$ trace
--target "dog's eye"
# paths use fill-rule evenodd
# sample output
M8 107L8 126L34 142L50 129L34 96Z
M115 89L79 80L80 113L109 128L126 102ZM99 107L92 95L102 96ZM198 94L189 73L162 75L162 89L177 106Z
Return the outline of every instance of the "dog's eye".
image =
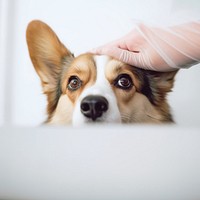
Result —
M81 80L76 76L72 76L69 78L68 85L68 89L72 91L74 91L80 88L82 84Z
M127 74L120 74L116 79L114 83L115 86L122 89L126 90L130 89L133 85L133 83L131 77Z

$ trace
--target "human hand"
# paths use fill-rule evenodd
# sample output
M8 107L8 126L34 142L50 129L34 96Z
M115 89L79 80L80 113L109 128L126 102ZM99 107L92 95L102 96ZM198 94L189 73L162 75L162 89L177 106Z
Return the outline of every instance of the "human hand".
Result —
M165 29L163 28L148 27L143 24L138 24L133 30L123 37L117 40L92 50L91 49L91 53L98 54L103 54L108 55L128 64L138 67L151 70L160 71L171 71L180 68L184 67L188 67L195 64L199 62L200 58L200 25L197 23L190 23L182 25Z

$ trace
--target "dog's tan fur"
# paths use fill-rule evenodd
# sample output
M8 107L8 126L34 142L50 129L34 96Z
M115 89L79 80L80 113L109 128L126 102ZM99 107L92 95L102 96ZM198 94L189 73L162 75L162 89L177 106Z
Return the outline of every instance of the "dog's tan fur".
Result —
M70 67L64 75L63 80L69 80L70 76L78 76L82 81L82 86L79 90L72 92L71 92L68 90L66 90L67 86L67 82L65 81L63 81L62 89L63 93L66 93L72 102L75 103L77 98L85 88L90 86L93 85L96 79L96 71L95 64L93 58L91 54L84 54L82 55L81 55L71 63L71 66L74 66L72 67Z
M33 21L28 25L27 32L27 41L31 59L36 71L40 77L44 93L47 95L48 104L47 108L48 116L47 122L54 124L66 124L71 123L73 110L75 104L82 91L94 84L96 79L96 71L95 62L92 54L84 54L75 58L71 52L63 45L50 27L41 21ZM170 92L173 85L176 72L170 72L162 73L139 69L121 62L117 60L110 58L106 65L105 75L111 86L115 94L122 121L124 123L142 122L155 123L171 122L173 121L166 98L167 93ZM114 86L113 82L118 75L123 73L130 76L134 84L134 85L130 90L125 91ZM78 75L83 83L80 89L72 92L67 89L67 85L70 75Z

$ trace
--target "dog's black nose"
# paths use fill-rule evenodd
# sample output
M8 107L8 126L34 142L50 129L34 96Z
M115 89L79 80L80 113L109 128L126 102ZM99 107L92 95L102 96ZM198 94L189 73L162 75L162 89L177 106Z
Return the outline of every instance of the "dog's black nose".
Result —
M102 96L92 95L88 95L90 96L86 96L82 101L80 107L81 107L81 111L86 117L90 118L94 121L98 118L102 116L103 112L106 112L108 109L108 101Z

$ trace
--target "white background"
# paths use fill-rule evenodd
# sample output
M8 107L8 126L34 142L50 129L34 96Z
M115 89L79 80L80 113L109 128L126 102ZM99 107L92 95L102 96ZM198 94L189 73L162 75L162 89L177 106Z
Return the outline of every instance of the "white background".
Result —
M31 20L36 19L42 20L51 26L65 45L73 52L77 55L97 46L115 39L127 33L132 27L133 21L140 20L150 23L155 23L160 24L165 23L172 13L177 15L177 10L182 11L186 8L195 8L194 11L198 11L199 2L194 0L187 4L187 1L175 1L143 0L139 1L129 0L104 0L100 1L94 0L72 0L74 1L64 0L51 1L43 0L15 0L12 1L0 0L0 51L1 55L0 60L0 124L2 124L5 118L13 124L17 125L34 126L43 122L46 117L45 113L46 101L45 97L42 93L39 79L35 72L29 57L25 38L25 34L27 25ZM169 97L169 101L172 108L175 120L179 125L199 125L200 120L199 116L200 110L200 86L199 82L200 78L200 66L198 65L186 70L181 70L177 76L175 86L173 91Z

